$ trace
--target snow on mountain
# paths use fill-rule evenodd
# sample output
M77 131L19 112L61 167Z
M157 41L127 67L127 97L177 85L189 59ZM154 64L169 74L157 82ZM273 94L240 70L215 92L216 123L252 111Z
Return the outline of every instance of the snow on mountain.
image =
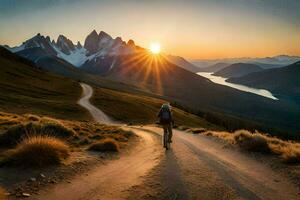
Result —
M52 56L56 56L72 64L77 67L81 66L86 62L88 62L94 59L103 59L104 57L122 55L134 53L140 48L136 46L133 40L129 40L127 43L119 37L114 39L108 34L102 31L99 34L94 30L86 37L84 45L83 47L78 41L75 46L72 41L63 35L59 35L56 42L53 40L51 41L49 36L45 37L40 34L38 34L32 38L26 41L22 45L15 47L8 47L9 50L15 53L26 49L35 48L40 48L48 54Z

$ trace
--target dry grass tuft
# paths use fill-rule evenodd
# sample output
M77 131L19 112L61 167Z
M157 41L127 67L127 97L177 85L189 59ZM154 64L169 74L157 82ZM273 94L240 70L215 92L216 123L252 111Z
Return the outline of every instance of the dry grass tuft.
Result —
M252 133L246 130L238 130L233 133L225 132L211 132L211 131L203 133L204 135L216 137L223 139L233 144L237 145L242 149L253 152L271 153L276 154L280 156L284 162L289 163L300 163L300 144L295 142L290 141L286 141L273 137L263 134L258 132Z
M69 156L69 146L62 141L56 138L48 136L32 136L25 139L20 143L19 143L15 149L8 151L7 156L7 163L15 165L29 167L39 167L61 163L61 161Z
M89 147L89 150L95 151L106 152L108 151L113 152L118 152L119 150L119 146L117 142L114 139L108 138L106 139L105 139L101 141L97 142L93 144Z
M263 134L256 133L252 134L252 133L246 130L239 130L235 132L233 136L235 142L239 147L248 151L258 152L262 152L266 153L270 152L270 149L267 141L267 137L262 135Z
M0 136L0 145L4 146L5 147L10 147L14 146L24 138L29 136L36 135L49 135L62 138L65 138L73 136L75 134L74 131L68 128L62 124L58 122L51 121L43 122L42 121L38 122L34 121L35 122L28 122L19 124L12 126L2 134Z
M6 193L4 189L1 187L0 188L0 200L6 200L7 198L7 197L5 193Z
M198 134L206 132L206 129L202 128L192 128L187 130L189 131L187 132L190 132L194 134Z

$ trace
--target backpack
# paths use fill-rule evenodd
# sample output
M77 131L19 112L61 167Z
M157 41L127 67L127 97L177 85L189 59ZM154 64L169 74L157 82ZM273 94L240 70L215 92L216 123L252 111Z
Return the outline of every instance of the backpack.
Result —
M171 112L169 108L162 108L161 111L160 119L160 123L164 124L171 123L172 118L171 116Z

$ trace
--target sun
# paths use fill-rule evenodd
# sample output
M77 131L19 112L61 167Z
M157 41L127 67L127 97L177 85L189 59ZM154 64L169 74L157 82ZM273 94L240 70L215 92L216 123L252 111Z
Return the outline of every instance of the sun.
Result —
M159 54L161 50L161 47L159 43L155 42L154 42L150 44L150 49L151 53L155 54Z

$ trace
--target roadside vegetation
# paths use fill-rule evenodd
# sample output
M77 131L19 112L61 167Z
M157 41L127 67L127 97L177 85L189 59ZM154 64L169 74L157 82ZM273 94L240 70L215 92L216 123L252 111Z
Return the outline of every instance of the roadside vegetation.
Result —
M105 139L94 143L89 147L89 150L93 151L110 152L118 152L119 150L119 146L116 140L115 139L107 138L109 139Z
M124 130L115 126L110 126L92 122L83 122L75 121L59 120L47 117L40 117L32 114L22 115L12 114L0 112L0 164L5 165L31 167L42 167L50 165L56 165L64 162L70 155L72 151L77 151L94 150L104 152L111 151L118 152L128 143L129 139L133 136L132 132Z
M203 131L203 129L199 130L195 129L191 129L188 131L195 133L202 133L203 135L217 137L239 147L240 149L251 152L258 152L266 154L271 154L278 155L285 163L296 164L300 164L300 143L293 141L285 141L281 139L257 132L250 132L246 130L239 130L232 133L223 131Z
M70 155L69 146L62 141L54 137L48 136L31 136L26 138L19 143L15 148L7 153L7 162L14 165L18 166L33 167L43 167L56 164L59 164Z

